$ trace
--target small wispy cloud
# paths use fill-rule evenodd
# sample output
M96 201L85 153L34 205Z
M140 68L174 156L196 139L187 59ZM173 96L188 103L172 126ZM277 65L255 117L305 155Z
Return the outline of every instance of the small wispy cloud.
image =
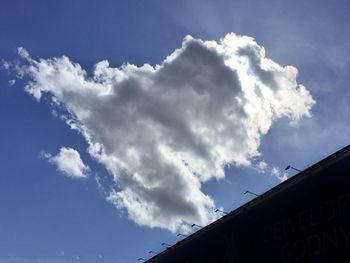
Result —
M58 171L69 177L74 178L84 178L88 177L90 170L88 166L84 164L80 156L79 152L72 148L62 147L57 155L53 156L49 153L43 152L41 154L42 157L47 159L51 163L55 165Z
M269 165L266 161L265 163L264 159L253 164L252 167L255 170L259 173L261 173L272 176L280 182L282 182L288 179L288 174L284 171L283 171L278 167Z
M265 173L268 168L268 164L263 160L261 161L260 161L253 166L259 173Z
M271 172L271 176L275 177L276 178L280 181L282 182L288 179L288 174L284 171L283 171L278 167L272 167Z

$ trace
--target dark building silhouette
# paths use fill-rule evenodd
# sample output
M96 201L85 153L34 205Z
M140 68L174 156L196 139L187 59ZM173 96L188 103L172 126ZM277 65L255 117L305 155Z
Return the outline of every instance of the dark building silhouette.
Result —
M307 262L350 263L350 145L349 145L296 175L202 229L148 260L149 263L165 263L223 262L232 263L241 262L250 263L257 262L261 263L268 262Z

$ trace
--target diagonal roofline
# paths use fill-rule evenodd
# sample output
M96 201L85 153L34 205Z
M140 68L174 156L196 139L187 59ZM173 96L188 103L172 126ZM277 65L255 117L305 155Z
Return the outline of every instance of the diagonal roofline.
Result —
M202 228L185 238L179 241L175 244L156 255L146 261L150 263L155 260L164 255L172 251L181 247L189 242L214 228L219 225L232 219L237 215L266 200L272 196L301 181L307 178L316 172L331 164L335 161L347 155L350 151L350 144L345 147L337 151L300 172L268 190L257 197L256 197L244 204L235 209L213 222Z

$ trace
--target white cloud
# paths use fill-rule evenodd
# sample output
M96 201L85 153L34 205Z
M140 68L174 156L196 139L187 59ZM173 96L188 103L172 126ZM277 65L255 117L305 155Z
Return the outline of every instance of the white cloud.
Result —
M261 173L265 173L268 167L268 164L263 160L261 161L259 161L256 165L255 163L254 167L257 171Z
M273 167L271 170L271 175L276 178L280 181L282 182L288 179L288 174L286 172L282 171L277 167Z
M154 66L147 64L140 67L130 64L115 68L110 67L107 61L98 62L91 77L78 65L65 57L35 60L22 48L18 52L27 62L26 66L16 67L17 75L30 77L31 81L27 83L25 90L39 101L43 94L50 94L56 103L68 111L64 118L71 128L78 130L88 142L90 155L106 167L120 188L111 192L108 199L118 207L126 209L130 218L140 225L166 228L172 231L185 228L187 223L195 222L203 226L216 217L211 213L214 200L201 191L201 184L213 178L224 178L224 165L250 165L252 158L260 155L258 150L261 136L267 133L275 118L288 117L292 123L298 122L302 117L309 116L314 101L306 88L296 82L297 69L291 66L283 67L265 57L265 50L251 38L230 33L219 41L204 41L187 36L181 47L168 56L161 64Z
M85 178L89 175L90 168L84 164L80 157L80 156L79 152L74 149L70 148L62 147L59 152L56 156L52 156L52 155L47 153L43 153L42 156L48 159L48 161L56 166L58 171L59 171L65 175L66 175L73 178Z

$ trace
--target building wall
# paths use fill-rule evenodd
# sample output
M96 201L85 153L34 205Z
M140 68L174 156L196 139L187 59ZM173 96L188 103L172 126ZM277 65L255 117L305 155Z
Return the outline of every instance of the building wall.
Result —
M342 150L316 164L277 187L272 189L259 197L214 223L203 229L169 249L149 260L149 262L185 263L204 262L244 262L248 263L255 262L316 262L343 263L350 262L350 149L347 147Z

